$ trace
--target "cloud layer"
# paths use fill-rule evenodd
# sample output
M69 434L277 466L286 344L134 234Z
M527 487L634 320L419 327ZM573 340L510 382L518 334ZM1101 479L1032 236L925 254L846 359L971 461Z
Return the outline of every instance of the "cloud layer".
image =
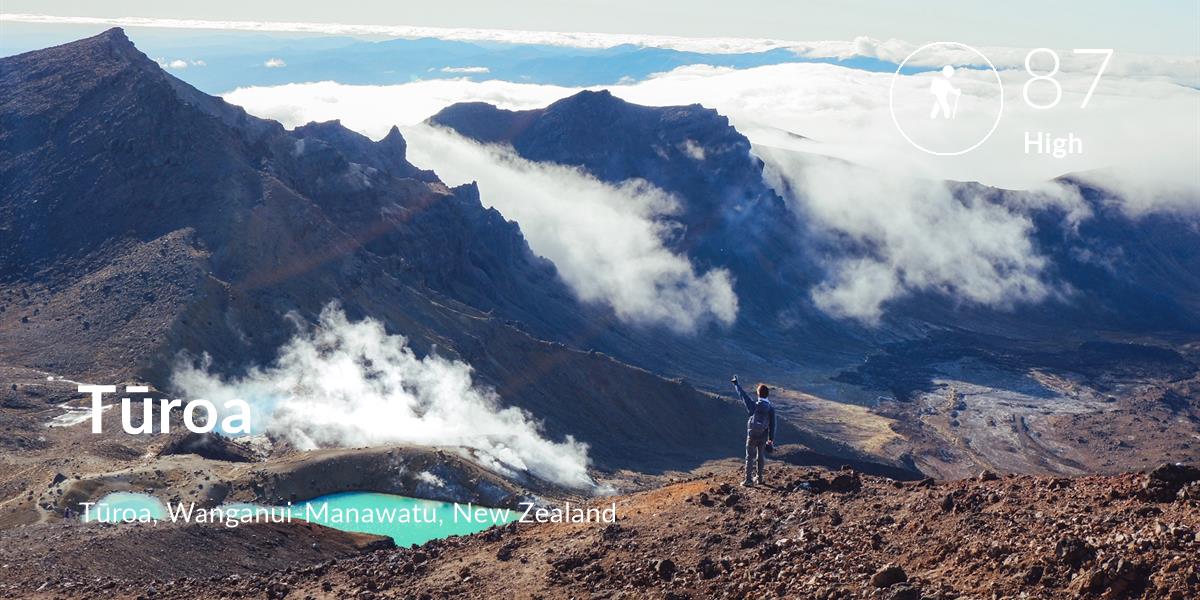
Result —
M965 302L1001 307L1040 300L1059 292L1043 280L1044 258L1035 254L1027 220L1019 212L979 202L955 202L944 186L920 181L977 181L994 186L1044 192L1029 197L1062 205L1077 218L1088 218L1077 197L1047 182L1066 172L1118 194L1120 206L1133 217L1160 210L1200 215L1200 140L1197 136L1200 92L1154 76L1123 77L1110 71L1101 80L1086 109L1079 107L1095 75L1096 64L1071 65L1066 59L1056 79L1064 90L1060 103L1050 110L1037 110L1026 105L1021 91L1030 76L1023 69L1001 71L1006 106L999 128L985 144L961 157L930 156L911 147L895 129L888 104L893 75L819 64L785 64L738 70L705 66L686 66L639 83L609 87L616 96L648 106L699 103L719 110L754 143L755 151L775 164L776 184L791 183L797 210L822 226L880 250L876 254L850 253L829 258L831 277L813 295L828 312L870 321L879 318L890 300L918 290L944 293ZM225 97L258 115L276 118L291 126L339 117L349 127L378 138L394 123L416 123L455 101L483 101L514 110L540 107L578 91L565 87L504 82L439 80L392 86L346 86L330 82L237 90ZM899 77L897 114L929 117L929 84L936 72ZM1059 158L1025 151L1025 136L1040 133L1056 137L1071 134L1081 139L1084 152ZM999 99L987 73L960 69L957 76L967 94L962 106L986 105ZM960 118L964 130L986 131L995 113L964 111ZM868 168L860 171L837 161L799 163L786 159L791 153L839 158ZM538 217L510 215L518 204L497 202L496 207L531 230ZM1030 91L1035 100L1044 101L1049 88L1038 86ZM418 154L424 142L415 139L411 149Z
M1000 187L1026 189L1065 173L1078 173L1126 193L1126 206L1133 212L1200 205L1200 181L1193 166L1200 163L1200 145L1196 131L1196 115L1200 108L1200 91L1153 78L1125 78L1110 74L1103 77L1086 109L1079 108L1095 74L1093 64L1085 71L1058 74L1064 97L1053 110L1035 110L1024 103L1022 89L1029 76L1023 71L1001 71L1005 92L1005 111L998 129L986 143L966 155L953 157L930 156L910 146L895 128L888 105L892 75L819 64L782 64L740 70L702 66L683 67L642 82L608 87L617 97L647 105L702 104L722 112L754 143L843 158L882 171L924 178L980 182ZM313 120L341 119L348 126L378 139L394 124L415 124L455 101L485 101L510 110L539 107L579 91L575 88L496 81L438 80L391 86L349 86L331 82L237 89L224 97L260 116L275 118L292 127ZM928 114L931 72L898 78L898 114ZM1062 137L1072 133L1083 140L1084 153L1060 158L1025 151L1025 133ZM963 112L958 130L976 131L990 127L993 114ZM994 101L992 87L970 86L979 105ZM960 69L960 79L988 80L988 73Z
M463 448L484 466L509 476L525 473L572 488L592 488L586 446L569 437L561 443L543 438L532 416L515 407L503 407L493 391L473 384L471 366L436 356L416 357L403 336L386 334L381 323L369 319L351 323L339 309L332 305L323 310L315 328L302 330L281 349L275 365L254 369L242 378L226 379L209 372L205 364L180 363L173 374L172 385L187 398L205 398L219 405L234 398L251 403L254 428L284 438L301 449L406 444Z
M767 178L779 189L793 190L792 203L803 219L843 247L842 254L828 264L834 275L811 293L819 308L831 314L875 324L883 315L887 302L914 292L938 292L961 303L1006 308L1018 303L1040 301L1057 292L1042 276L1048 260L1038 254L1030 238L1032 222L1015 209L988 202L971 194L957 199L945 182L882 175L843 161L816 156L760 149L760 154L767 163ZM1048 188L1045 201L1065 204L1075 199L1062 190Z
M762 52L784 48L804 57L871 58L898 64L921 45L895 39L881 40L863 36L847 41L802 41L756 38L722 37L692 37L661 35L539 31L475 28L455 28L304 22L211 20L134 17L93 17L6 13L0 15L0 21L45 24L81 24L178 29L300 33L416 39L427 38L473 42L495 42L517 44L536 44L598 49L629 45L714 54ZM1121 52L1111 66L1111 74L1128 76L1160 76L1190 87L1200 86L1200 58L1188 56L1140 55ZM918 66L938 66L947 64L980 66L981 62L973 52L953 49L940 49L936 52L919 56L911 64ZM981 51L999 68L1021 68L1027 48L980 47ZM1079 65L1073 57L1067 57L1063 67L1069 72Z
M483 202L519 223L533 250L554 262L564 280L582 300L608 304L622 320L633 323L660 324L686 334L707 323L730 324L736 318L737 300L729 273L720 269L698 274L686 257L674 254L663 245L671 227L661 218L677 212L679 201L647 183L632 180L619 186L608 185L574 168L526 161L507 148L481 145L445 130L422 125L404 129L413 164L434 169L449 185L478 181Z

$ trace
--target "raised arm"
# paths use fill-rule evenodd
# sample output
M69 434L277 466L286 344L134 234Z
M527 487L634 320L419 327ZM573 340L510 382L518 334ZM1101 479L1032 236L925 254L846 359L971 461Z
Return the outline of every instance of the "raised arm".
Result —
M741 387L736 378L735 377L732 382L738 395L745 405L748 413L754 412L755 402Z

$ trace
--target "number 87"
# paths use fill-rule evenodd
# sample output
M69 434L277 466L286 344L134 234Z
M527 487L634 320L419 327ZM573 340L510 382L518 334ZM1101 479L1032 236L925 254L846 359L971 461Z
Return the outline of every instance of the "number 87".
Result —
M1025 101L1032 108L1042 110L1053 108L1062 100L1062 86L1053 78L1058 72L1060 68L1060 59L1056 52L1048 48L1037 48L1029 52L1025 58L1025 70L1033 77L1026 81L1022 89L1022 94ZM1103 54L1104 58L1081 104L1081 108L1087 107L1101 77L1106 69L1113 54L1113 49L1074 49L1074 54ZM1055 88L1055 97L1053 101L1047 104L1039 104L1030 99L1029 92L1030 86L1037 81L1049 81ZM1033 56L1039 53L1047 53L1053 58L1053 66L1049 73L1043 74L1034 73L1031 63Z

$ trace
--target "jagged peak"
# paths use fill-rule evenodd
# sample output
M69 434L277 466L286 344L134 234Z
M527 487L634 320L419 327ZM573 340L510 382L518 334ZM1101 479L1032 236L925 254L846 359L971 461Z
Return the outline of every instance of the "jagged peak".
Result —
M87 47L96 48L105 48L112 51L112 56L136 66L151 66L156 70L161 70L160 66L139 50L126 34L122 27L113 27L92 37L83 39L63 45L61 48L69 48L82 49Z
M380 142L392 144L398 141L403 142L404 140L402 135L397 125L393 125L385 136Z
M133 44L126 34L123 28L119 27L113 27L90 38L86 38L80 41L85 41L89 39L103 41L122 46L133 47Z
M80 39L60 45L32 51L1 59L0 62L25 71L31 75L37 75L46 69L57 70L86 70L96 78L130 69L136 69L142 72L166 76L166 72L154 61L141 52L128 37L122 28L114 27L91 37Z

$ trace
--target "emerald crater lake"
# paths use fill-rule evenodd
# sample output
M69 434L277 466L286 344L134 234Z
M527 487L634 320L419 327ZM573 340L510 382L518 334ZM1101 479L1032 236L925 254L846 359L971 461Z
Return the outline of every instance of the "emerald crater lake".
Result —
M399 546L407 546L456 535L467 535L520 519L521 511L445 502L374 492L346 492L327 495L289 506L270 506L244 503L223 505L215 508L200 508L190 503L164 504L152 495L138 493L116 492L107 495L98 502L86 504L82 520L115 523L141 521L166 521L188 523L208 523L216 526L235 527L243 523L306 521L340 530L388 536Z

